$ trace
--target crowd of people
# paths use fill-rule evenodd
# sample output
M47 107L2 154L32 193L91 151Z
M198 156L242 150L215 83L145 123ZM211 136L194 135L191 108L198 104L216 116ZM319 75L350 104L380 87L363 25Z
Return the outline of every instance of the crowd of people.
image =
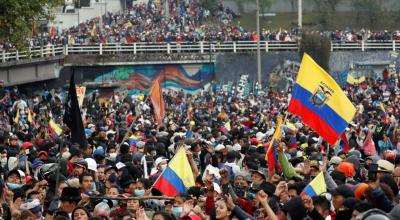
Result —
M175 42L179 43L186 42L190 43L202 41L222 42L225 41L256 41L257 37L256 32L252 31L241 25L239 15L234 12L220 3L215 11L210 11L202 7L198 1L194 0L185 1L173 0L168 0L169 7L162 4L158 5L153 1L135 4L127 9L127 11L114 13L108 12L105 15L82 22L77 26L72 27L66 30L57 30L51 27L48 32L43 35L37 33L37 36L29 40L29 46L37 46L51 44L78 44L107 43L119 43L124 44L138 42L150 43L163 42ZM327 36L332 40L341 42L350 41L372 40L376 41L393 40L400 40L400 35L398 31L394 32L382 31L374 32L362 29L358 31L348 30L341 30L321 32L321 34ZM295 28L291 30L273 30L262 29L260 35L260 40L281 41L296 41L298 37L298 29ZM169 9L169 14L164 10Z
M400 177L400 164L399 93L400 85L396 77L385 75L382 79L369 79L359 85L346 86L344 90L357 109L356 115L345 132L347 142L340 141L331 147L297 117L289 115L282 128L282 136L276 144L276 172L268 172L265 156L267 148L276 128L276 120L279 115L285 115L290 94L270 88L263 94L251 94L245 98L236 92L206 91L192 95L171 91L165 92L164 96L166 113L162 124L157 125L153 117L153 107L146 95L129 95L117 90L109 97L101 97L97 91L84 99L81 110L87 143L82 145L70 141L71 131L63 122L66 94L59 88L45 91L39 94L26 94L17 85L7 89L0 81L0 175L1 214L3 219L115 219L160 220L183 219L201 220L216 219L294 219L400 219L399 195ZM184 148L196 184L173 198L165 196L152 186L165 169L177 150ZM327 187L326 192L312 197L302 193L305 187L321 172ZM54 124L58 125L62 132L54 129Z

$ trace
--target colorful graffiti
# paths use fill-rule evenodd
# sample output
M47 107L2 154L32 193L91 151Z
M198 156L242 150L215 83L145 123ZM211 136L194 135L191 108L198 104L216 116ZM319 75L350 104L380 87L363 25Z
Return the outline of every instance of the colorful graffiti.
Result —
M193 93L199 91L209 84L215 77L214 69L212 64L198 64L200 65L193 64L187 65L175 64L169 65L148 65L126 66L117 67L112 71L95 78L95 82L105 82L116 83L132 92L148 92L152 84L157 78L161 80L163 88L182 90L186 92Z

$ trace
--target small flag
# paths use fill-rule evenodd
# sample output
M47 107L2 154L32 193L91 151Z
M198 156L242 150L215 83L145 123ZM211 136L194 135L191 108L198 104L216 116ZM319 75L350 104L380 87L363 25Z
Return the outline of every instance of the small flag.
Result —
M19 123L20 117L20 112L18 108L15 118L14 116L14 123L17 124Z
M304 54L300 69L293 90L292 97L289 104L288 111L302 118L303 122L313 129L315 131L330 144L335 145L340 136L353 118L355 114L356 109L332 77L326 72L308 55Z
M156 181L153 186L153 188L157 189L165 195L172 197L176 196L181 193L186 193L189 188L195 185L193 173L191 168L186 154L186 150L182 147L172 159L169 163L167 167L162 173Z
M32 124L33 123L32 114L31 110L29 108L28 110L28 114L27 119L30 124Z
M323 174L323 172L320 172L304 189L301 195L307 195L311 197L320 195L321 194L325 192L327 192L327 187Z
M62 129L56 124L52 118L49 121L48 126L48 130L49 130L51 134L53 139L55 139L61 135L62 133Z
M231 129L231 127L230 122L226 122L223 126L221 126L220 130L225 136Z
M155 119L158 124L158 126L161 126L163 124L163 120L165 112L164 110L165 106L163 96L161 84L159 79L156 79L150 90L150 99L153 106L154 116Z
M343 151L347 153L350 149L350 146L347 139L345 132L343 132L340 138L341 138L340 143L340 147L341 147Z
M277 140L280 139L281 133L282 120L282 116L278 116L277 121L277 126L274 134L269 144L266 155L266 159L268 163L268 170L271 175L273 173L275 169L275 165L277 160L277 156L276 149Z

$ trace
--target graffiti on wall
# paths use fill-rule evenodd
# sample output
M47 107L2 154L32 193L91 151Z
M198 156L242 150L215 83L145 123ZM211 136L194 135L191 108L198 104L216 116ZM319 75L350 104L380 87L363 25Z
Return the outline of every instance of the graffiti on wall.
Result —
M215 77L214 69L212 64L192 64L188 65L172 64L166 65L147 65L125 66L118 66L111 71L95 78L95 82L116 83L125 88L131 92L148 92L153 82L157 79L161 80L163 88L175 90L181 90L190 93L194 93L199 91L209 85L209 84Z

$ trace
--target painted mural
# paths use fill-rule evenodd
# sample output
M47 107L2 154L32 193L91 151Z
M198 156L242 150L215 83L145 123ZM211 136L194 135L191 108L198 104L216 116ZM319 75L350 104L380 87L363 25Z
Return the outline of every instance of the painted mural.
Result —
M204 88L209 86L210 82L215 78L214 68L212 64L192 64L188 65L174 64L169 64L167 65L147 65L125 66L116 67L116 68L95 78L94 82L116 83L130 91L131 93L142 92L148 92L153 82L157 79L161 80L163 88L178 90L190 93L194 93L199 91Z

